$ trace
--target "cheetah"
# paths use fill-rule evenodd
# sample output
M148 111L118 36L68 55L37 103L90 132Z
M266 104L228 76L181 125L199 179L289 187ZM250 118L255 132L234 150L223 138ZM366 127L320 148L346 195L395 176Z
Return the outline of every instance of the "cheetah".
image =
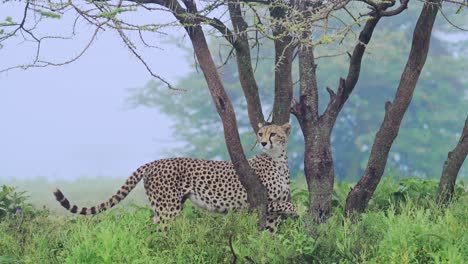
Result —
M142 179L144 179L144 187L154 213L153 222L159 226L164 227L179 214L186 199L190 199L196 206L211 212L225 213L229 210L238 210L248 207L247 194L238 177L231 162L178 157L174 158L163 159L148 163L140 167L129 177L121 188L107 201L89 208L71 205L69 201L59 189L54 190L55 198L63 207L72 213L86 215L95 214L110 208L117 204L127 196ZM296 210L294 205L290 203L289 172L287 154L287 146L288 138L291 128L291 124L287 123L283 125L265 125L259 124L260 129L257 133L257 142L260 148L264 153L253 157L248 160L249 164L260 178L267 191L268 204L267 209L267 229L271 232L275 232L277 224L282 216L296 216Z

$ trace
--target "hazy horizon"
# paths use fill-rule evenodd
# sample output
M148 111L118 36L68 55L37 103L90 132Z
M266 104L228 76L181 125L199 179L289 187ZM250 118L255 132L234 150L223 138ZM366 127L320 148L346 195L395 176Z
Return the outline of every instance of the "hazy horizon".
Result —
M59 67L34 68L26 70L13 70L0 74L0 122L3 132L0 138L0 179L44 177L51 179L71 179L83 176L125 176L144 163L163 157L163 150L175 143L172 139L169 119L154 108L131 108L127 100L129 93L128 89L141 87L154 78L147 72L143 65L124 45L116 32L106 31L100 33L96 41L82 57L71 64ZM189 72L191 62L186 61L184 51L173 44L167 44L171 39L160 36L155 42L167 50L147 49L140 50L154 71L173 83ZM56 61L63 61L77 54L79 50L85 46L92 32L92 27L81 26L75 40L65 41L60 40L45 42L43 52L45 58ZM5 47L0 50L0 69L31 62L34 57L34 47L29 43L20 43L20 37L7 42ZM0 18L20 16L22 9L17 3L1 3ZM65 23L70 18L63 17Z

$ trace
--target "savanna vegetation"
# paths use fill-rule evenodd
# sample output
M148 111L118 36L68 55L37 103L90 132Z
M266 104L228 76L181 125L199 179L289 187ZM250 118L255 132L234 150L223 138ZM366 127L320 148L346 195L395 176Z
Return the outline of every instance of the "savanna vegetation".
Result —
M260 124L269 123L281 125L289 121L292 114L295 118L302 133L303 148L303 162L302 171L308 187L310 203L308 211L315 222L325 222L332 212L332 196L335 177L335 163L342 164L346 177L360 175L358 182L349 193L345 210L348 216L364 212L386 169L392 147L411 102L428 57L436 19L439 13L446 21L446 25L462 30L453 17L447 17L446 11L460 18L467 3L458 1L427 0L415 5L419 11L409 19L409 23L398 23L399 29L386 30L380 26L386 20L398 21L398 17L410 7L410 1L375 1L371 0L353 1L260 1L256 0L230 1L159 0L139 1L81 1L39 1L19 1L25 12L18 18L7 17L0 31L0 48L5 49L10 40L19 37L36 45L35 60L19 65L13 65L3 71L65 65L79 59L93 43L99 32L108 29L117 32L128 50L143 64L150 75L172 90L181 90L154 72L139 52L137 42L145 48L155 48L144 39L157 34L184 34L191 44L196 66L202 73L211 98L222 124L225 144L237 175L246 192L250 209L262 211L259 226L265 228L267 196L266 189L248 163L239 133L238 119L223 75L223 68L231 61L235 61L238 74L231 74L241 88L251 131L257 132ZM354 94L360 78L369 73L362 70L377 35L384 36L395 31L402 31L407 27L411 28L406 46L399 42L393 53L408 54L406 61L396 67L396 77L384 74L379 77L395 79L384 85L393 89L380 105L370 91L362 100L380 106L380 128L365 141L360 141L361 148L347 148L348 156L338 160L331 147L338 143L332 133L341 119L348 123L347 138L357 138L368 133L358 121L366 113L350 112L348 100ZM56 62L42 57L41 51L45 40L62 40L67 38L55 35L52 30L45 32L36 29L43 20L60 20L71 13L75 18L70 27L74 35L81 22L94 29L90 41L80 53L63 62ZM451 179L448 185L441 185L442 193L451 190L466 155L463 135L452 156L457 157L446 162L445 177ZM333 83L321 88L318 79L330 72L320 73L317 69L327 63L318 59L338 57L344 65ZM272 80L272 102L262 102L259 86L261 78L257 72L260 60L264 58ZM131 21L138 12L165 13L170 21ZM400 169L408 169L413 162L401 151L392 158ZM382 57L397 58L386 46L388 39L382 38L376 44L383 48L377 49ZM452 62L458 56L463 56L465 51L444 48ZM426 129L432 126L416 118L415 125ZM212 51L217 46L221 61L215 62ZM414 141L409 149L426 149ZM391 69L380 63L378 67L384 73ZM458 80L454 83L449 79L450 85L457 87L465 80ZM217 43L208 43L208 36L217 38ZM424 172L414 169L413 174L428 175ZM182 31L170 31L175 26L181 27ZM380 81L371 87L381 87ZM455 98L462 98L462 94L458 92ZM223 46L228 47L226 51L220 51ZM364 159L365 165L357 166ZM355 165L346 164L349 159ZM264 114L269 107L270 115Z
M37 38L27 24L33 13L44 19L59 19L70 10L96 29L87 48L103 28L116 30L128 48L160 83L152 83L132 95L133 103L157 107L174 119L176 137L186 142L184 149L176 152L198 157L231 159L247 195L252 212L230 212L226 215L206 214L189 204L166 232L156 232L141 190L136 190L123 206L89 218L64 216L52 196L50 186L43 180L9 183L20 188L3 186L0 198L0 262L15 263L201 263L239 262L244 263L466 263L468 259L468 196L463 180L452 188L460 170L461 178L466 178L466 166L461 168L467 152L466 120L466 45L450 45L452 38L436 33L467 20L464 16L447 17L442 11L460 15L466 2L451 1L456 7L441 9L442 0L429 0L415 5L416 10L406 11L409 1L362 1L362 5L354 5L355 1L232 1L148 0L150 1L86 2L81 7L71 3L26 1L22 23L8 18L1 26L15 29L11 33L0 31L2 43L20 32L36 40L39 54L42 38ZM296 128L291 141L290 159L294 174L292 200L299 208L299 218L285 220L275 235L259 230L265 217L266 191L246 161L245 150L253 145L252 132L258 131L258 123L282 124L289 121L292 113ZM174 86L153 72L139 55L128 33L139 33L144 46L148 46L140 32L151 34L175 25L181 26L190 40L196 59L197 70ZM109 179L88 179L70 183L57 183L78 204L94 204L111 196L119 184ZM153 12L168 11L175 23L138 25L127 22L128 14L142 9ZM446 154L449 153L444 169L450 177L450 183L442 189L453 191L443 205L437 197L439 179ZM27 68L64 65L36 58L35 62L16 67ZM218 18L220 10L228 14L232 29ZM212 28L219 34L208 42L206 27ZM448 23L434 25L439 10ZM166 96L167 91L187 96ZM213 61L215 48L221 57ZM213 105L205 103L211 95ZM181 93L178 87L191 89ZM239 132L244 139L242 147ZM79 58L86 50L69 62Z
M258 230L256 216L245 212L231 213L225 215L204 213L187 203L182 213L167 232L157 233L151 219L152 213L139 189L135 190L123 205L104 213L91 217L70 217L64 209L60 209L49 191L51 184L41 180L16 182L21 188L16 190L4 186L0 194L0 263L231 263L236 260L240 263L465 263L468 258L468 197L462 181L456 188L456 198L449 208L441 210L436 203L437 181L406 179L396 180L386 177L378 188L367 212L355 223L342 216L345 199L351 185L346 183L340 183L335 186L333 198L333 216L325 223L318 225L306 221L305 212L308 205L308 195L298 182L294 183L293 202L299 206L300 216L296 219L285 219L276 235ZM83 204L105 198L112 193L110 186L120 186L120 180L90 179L60 183L78 203ZM22 193L24 189L34 190L28 200L29 193ZM44 205L53 209L39 209Z

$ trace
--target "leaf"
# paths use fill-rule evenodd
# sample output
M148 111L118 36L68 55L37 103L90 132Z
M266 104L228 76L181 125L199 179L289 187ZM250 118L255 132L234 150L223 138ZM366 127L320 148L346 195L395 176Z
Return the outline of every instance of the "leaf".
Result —
M61 15L56 13L51 12L47 11L39 10L38 11L42 16L55 19L60 19L61 17Z

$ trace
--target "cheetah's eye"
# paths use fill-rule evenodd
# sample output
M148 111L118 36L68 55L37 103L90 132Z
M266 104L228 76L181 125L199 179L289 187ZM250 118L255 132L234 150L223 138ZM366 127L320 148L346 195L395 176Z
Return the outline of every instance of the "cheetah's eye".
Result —
M272 137L276 135L276 133L271 133L270 136Z
M258 133L258 134L261 138L263 134L262 133Z

